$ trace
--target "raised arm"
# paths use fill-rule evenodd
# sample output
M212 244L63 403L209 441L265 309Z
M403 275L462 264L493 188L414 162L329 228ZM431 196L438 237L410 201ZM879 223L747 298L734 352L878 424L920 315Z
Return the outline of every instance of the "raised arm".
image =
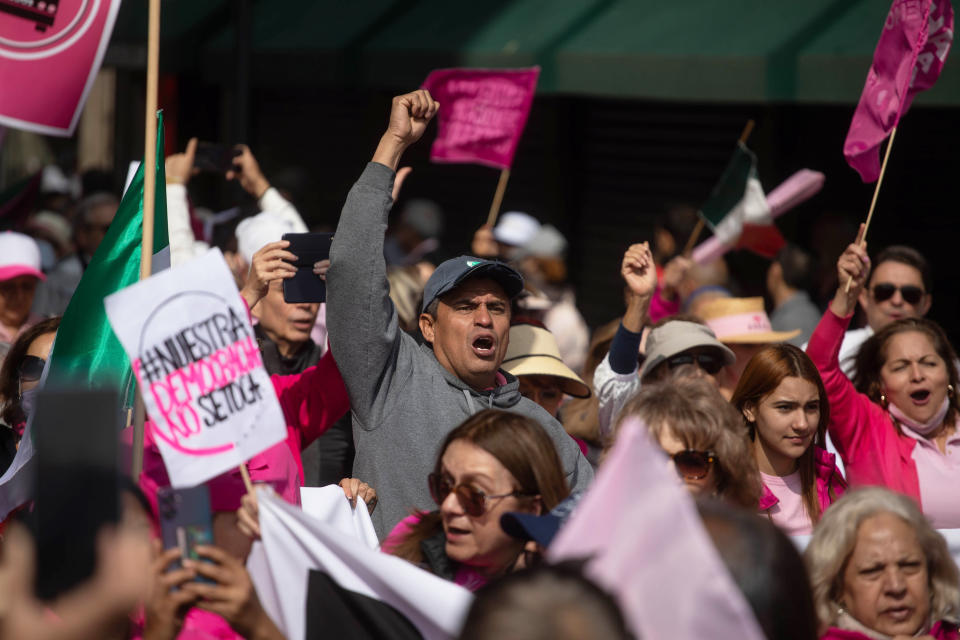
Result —
M256 159L251 150L245 145L236 145L240 152L233 160L234 170L226 172L226 180L237 180L243 189L257 200L259 208L263 211L269 211L290 224L295 232L302 233L308 231L308 227L295 207L279 193L277 189L272 187L262 172Z
M392 205L392 193L396 168L405 149L419 139L439 106L425 90L393 98L389 124L370 163L348 194L331 247L331 262L328 278L327 324L330 345L346 384L355 417L365 426L374 427L382 414L386 394L377 394L380 388L393 382L401 337L395 310L390 300L383 249L388 214Z
M183 264L207 250L208 244L197 240L191 226L187 193L187 185L194 172L194 160L197 143L197 138L190 138L184 152L169 155L165 161L167 215L171 266L177 266Z
M611 344L610 351L598 367L594 375L594 390L598 398L600 416L599 430L602 437L610 436L613 428L613 422L626 400L639 389L640 383L637 377L638 355L644 325L648 323L648 313L652 297L657 286L656 270L648 242L631 245L624 254L621 266L621 275L628 289L628 299L627 308Z
M826 312L812 335L807 348L807 353L818 368L828 396L830 408L829 431L835 445L845 461L856 458L857 452L863 450L864 439L869 435L868 413L882 411L868 397L857 392L854 386L840 368L839 353L845 332L855 309L857 299L867 279L870 267L865 248L855 242L847 247L838 260L838 289ZM853 281L848 291L845 283L852 277Z

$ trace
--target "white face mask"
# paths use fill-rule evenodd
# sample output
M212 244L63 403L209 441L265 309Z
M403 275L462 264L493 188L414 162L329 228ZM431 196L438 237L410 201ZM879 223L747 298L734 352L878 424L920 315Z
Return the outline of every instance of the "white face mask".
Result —
M945 397L938 411L928 421L921 423L915 421L905 415L896 405L891 402L888 407L891 414L901 423L909 427L918 434L925 436L933 431L941 425L949 408L949 398Z

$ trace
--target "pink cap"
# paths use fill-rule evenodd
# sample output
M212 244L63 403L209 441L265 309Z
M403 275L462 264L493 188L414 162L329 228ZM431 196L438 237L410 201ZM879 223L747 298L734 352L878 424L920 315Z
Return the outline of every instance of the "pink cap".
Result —
M19 233L10 231L0 233L0 281L8 280L20 276L27 275L36 277L41 280L45 280L45 276L41 270L41 260L39 247L32 237Z

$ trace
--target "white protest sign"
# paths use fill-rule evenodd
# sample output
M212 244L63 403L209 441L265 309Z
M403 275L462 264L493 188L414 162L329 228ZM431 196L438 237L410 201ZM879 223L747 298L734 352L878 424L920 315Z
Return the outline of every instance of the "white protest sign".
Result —
M283 415L261 357L247 311L219 249L214 249L184 265L166 270L105 298L106 312L114 331L129 357L141 391L154 436L174 488L197 485L243 463L264 450L284 440L287 436Z

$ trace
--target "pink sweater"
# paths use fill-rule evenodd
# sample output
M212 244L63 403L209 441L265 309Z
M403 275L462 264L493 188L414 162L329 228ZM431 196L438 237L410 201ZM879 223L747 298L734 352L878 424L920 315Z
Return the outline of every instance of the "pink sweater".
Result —
M887 411L856 390L839 366L838 353L850 318L841 318L828 309L815 330L807 347L807 353L816 365L823 379L830 405L830 422L828 428L833 442L845 463L847 476L851 486L866 485L881 485L911 497L922 507L917 469L911 454L918 441L900 432Z

